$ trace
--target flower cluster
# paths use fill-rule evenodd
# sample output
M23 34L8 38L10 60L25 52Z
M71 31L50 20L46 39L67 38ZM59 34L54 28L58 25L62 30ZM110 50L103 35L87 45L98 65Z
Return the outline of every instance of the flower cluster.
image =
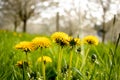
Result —
M47 56L42 56L44 57L39 57L37 61L40 62L44 61L43 62L45 63L48 62L52 62L52 59L51 58Z
M50 40L48 38L44 37L38 37L34 38L31 42L27 41L23 41L21 42L16 45L15 46L16 49L20 49L26 52L32 51L39 47L42 48L46 48L50 46L51 44ZM82 43L80 39L79 38L75 38L69 37L66 33L62 32L55 32L55 33L51 35L51 37L53 41L61 46L70 45L71 46L80 45ZM83 38L83 43L91 45L98 45L99 42L97 37L90 35L91 36L87 36Z
M19 34L15 32L13 32L13 35L16 36L21 37L23 35L19 33Z
M54 33L53 33L51 37L53 41L57 43L62 46L70 44L69 43L70 38L69 37L66 33L62 32L56 32Z
M31 42L27 41L23 41L19 43L16 45L15 46L16 49L19 49L24 51L27 52L35 50L35 49L40 47L41 48L46 48L50 46L51 44L51 42L48 38L44 37L38 37L34 38ZM80 39L81 38L73 38L67 35L66 33L62 32L55 32L55 33L51 35L51 37L53 41L61 46L69 45L73 47L76 45L80 45L82 43ZM90 35L91 36L87 36L83 38L83 43L91 45L98 45L99 42L97 37ZM47 57L48 56L43 56L43 60L43 61L48 62L52 62L51 58ZM41 56L38 60L39 61L41 61L42 60ZM20 65L20 62L19 63Z
M97 37L90 35L83 38L84 39L70 37L69 35L63 32L56 32L51 35L51 39L57 44L59 45L57 47L61 49L55 52L58 52L58 54L54 54L52 54L56 56L57 55L58 61L57 70L57 74L58 72L56 79L60 79L58 78L61 77L62 67L62 61L65 57L63 59L63 55L62 54L64 53L63 46L69 46L64 50L69 50L69 52L66 53L69 53L70 52L69 65L68 69L67 67L66 69L68 77L68 80L71 80L72 73L71 69L73 66L72 67L73 61L72 62L73 58L74 55L73 54L76 48L78 53L82 52L81 50L86 50L85 59L86 61L87 56L91 47L92 46L88 46L91 45L98 45L99 42ZM43 55L45 54L44 53L47 53L47 50L43 53L42 51L51 46L52 43L51 42L49 38L43 37L35 37L31 42L27 41L23 41L16 45L15 46L16 49L19 49L25 52L26 52L26 61L18 61L16 65L18 67L22 69L22 70L26 70L25 72L29 73L30 76L30 79L36 79L38 78L37 73L30 73L32 71L29 71L30 64L29 63L29 59L27 53L28 52L38 49L40 49L41 53L41 55L37 60L38 65L37 63L38 66L40 61L41 62L40 69L41 67L40 71L42 71L42 74L43 80L46 80L46 73L45 75L46 70L45 69L47 68L45 64L47 63L51 63L52 61L51 57L47 56L44 56L48 54ZM81 46L83 42L83 44L89 44L84 46L86 46L90 47L90 48L87 49L89 50L83 49L82 48ZM92 55L91 57L91 61L94 62L95 62L97 58L96 55ZM76 69L79 64L79 57L80 56L76 57L76 63L75 68L76 66ZM83 64L83 66L79 68L81 69L85 66ZM51 47L50 50L52 50ZM23 75L24 77L24 72ZM56 47L56 45L54 46ZM54 48L56 49L58 48ZM56 59L55 57L54 59ZM16 36L16 33L15 34Z
M35 47L33 43L31 42L25 41L23 41L21 42L16 45L15 46L16 49L20 49L26 52L32 51L35 50Z
M36 45L37 49L39 46L41 48L45 48L50 46L51 44L49 39L45 37L37 37L35 38L31 41L35 44L33 45Z
M62 46L67 45L73 46L78 45L80 45L82 42L80 39L81 38L75 38L69 37L66 33L62 32L56 32L54 33L53 33L51 37L54 42L57 43ZM87 36L83 38L83 43L85 43L86 45L86 43L90 45L98 45L98 41L99 42L97 37L89 35L90 36Z
M16 50L17 49L20 49L26 52L29 52L34 50L38 48L39 47L43 48L44 47L45 48L50 46L50 44L51 44L49 39L45 37L38 37L34 38L31 42L27 41L23 41L15 45Z

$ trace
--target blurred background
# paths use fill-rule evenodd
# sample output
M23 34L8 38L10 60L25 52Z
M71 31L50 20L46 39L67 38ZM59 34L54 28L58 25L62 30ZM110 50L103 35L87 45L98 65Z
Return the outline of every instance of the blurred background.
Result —
M13 31L18 32L24 32L34 34L42 34L49 35L54 32L57 31L62 31L68 33L69 35L82 37L86 35L94 35L99 37L102 42L109 41L115 41L117 37L120 32L120 0L0 0L0 29L5 30Z

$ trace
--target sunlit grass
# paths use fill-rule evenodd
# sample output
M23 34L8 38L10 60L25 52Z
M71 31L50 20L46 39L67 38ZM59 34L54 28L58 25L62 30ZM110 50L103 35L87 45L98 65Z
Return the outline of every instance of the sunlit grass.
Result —
M18 61L26 61L26 56L24 53L24 51L18 50L17 50L13 47L20 42L23 41L32 41L32 39L41 35L33 35L29 34L12 32L4 31L0 31L0 68L0 80L19 80L26 79L24 80L32 79L30 80L37 79L56 80L54 79L63 80L88 80L110 80L114 79L115 80L119 80L120 78L120 53L119 55L120 50L120 46L114 47L117 45L115 44L110 43L104 44L100 43L97 45L96 46L92 45L87 45L89 44L83 45L84 49L81 48L81 44L80 46L74 46L74 48L69 46L63 46L53 43L51 44L49 48L42 48L42 52L41 53L41 48L38 48L37 50L29 52L27 54L29 65L27 68L22 69L17 66L16 65ZM47 63L46 62L43 68L42 67L43 64L40 62L38 63L37 61L40 56L49 56L53 62ZM81 53L82 50L84 50L84 54ZM45 69L43 73L43 69L44 68ZM24 79L23 76L23 72L24 74ZM60 59L60 63L59 65L59 61ZM25 67L25 63L24 66L22 67ZM61 70L60 71L60 72L57 71ZM48 36L43 36L46 37Z

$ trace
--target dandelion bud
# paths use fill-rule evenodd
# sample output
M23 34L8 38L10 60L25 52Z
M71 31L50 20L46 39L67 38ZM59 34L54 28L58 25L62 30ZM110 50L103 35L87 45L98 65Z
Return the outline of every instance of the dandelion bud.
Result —
M30 72L30 79L37 79L37 73L36 72L32 72L31 74Z
M85 76L89 76L89 72L87 70L85 74L87 75Z
M92 54L91 59L93 63L94 63L97 58L98 57L94 54Z
M81 51L81 47L79 47L78 49L77 47L77 52L80 53Z

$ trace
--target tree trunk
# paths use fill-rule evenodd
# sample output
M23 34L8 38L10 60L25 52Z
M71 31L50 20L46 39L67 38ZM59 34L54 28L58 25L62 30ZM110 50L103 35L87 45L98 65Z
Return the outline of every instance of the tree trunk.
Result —
M26 32L27 22L27 20L24 20L23 23L23 32Z
M59 31L59 12L57 12L56 15L56 31Z
M72 36L73 34L72 23L70 19L69 21L69 35Z
M15 33L18 25L18 23L17 16L15 14L14 19L14 31Z
M105 19L106 11L106 10L103 6L103 10L104 14L102 17L103 17L102 30L102 41L104 44L105 40L106 30L105 29L106 25L105 21L106 17Z
M17 26L17 21L15 21L14 24L14 32L16 32Z
M102 31L102 41L104 44L105 40L106 31L105 28L105 21L103 22Z

